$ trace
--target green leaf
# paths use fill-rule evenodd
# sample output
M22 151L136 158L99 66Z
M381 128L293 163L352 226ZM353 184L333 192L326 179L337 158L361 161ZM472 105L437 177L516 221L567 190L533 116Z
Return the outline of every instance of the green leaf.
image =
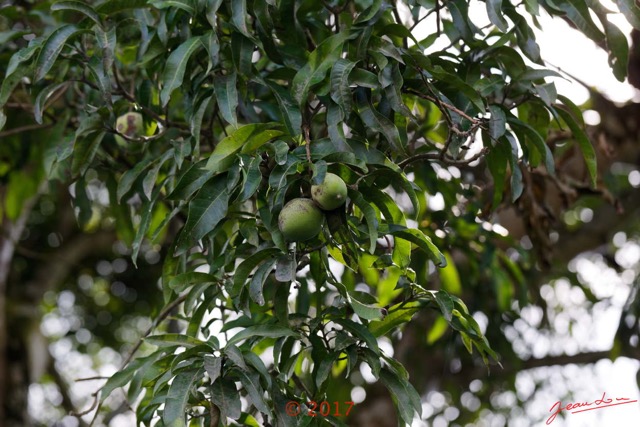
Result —
M62 1L52 4L50 9L51 11L66 10L72 10L81 13L95 22L98 26L102 26L99 16L93 8L89 5L83 2L72 0Z
M572 132L573 136L576 140L585 160L591 179L591 183L594 188L597 184L597 162L595 150L583 128L579 126L574 117L569 112L562 108L556 108L556 111Z
M262 173L260 169L261 158L260 156L256 156L251 158L250 164L246 167L245 177L243 186L243 190L239 200L243 202L247 200L253 196L258 189L262 181Z
M63 83L50 85L40 91L40 92L36 98L34 105L34 117L37 123L42 124L43 122L43 113L45 108L45 104L49 97L60 88L68 85L68 83Z
M322 41L310 55L305 66L298 71L294 77L291 84L291 92L293 98L299 106L306 102L309 91L312 86L319 83L324 79L327 72L331 67L340 57L344 41L348 38L348 32L341 32L330 37Z
M407 324L420 309L420 303L415 301L411 302L405 303L399 303L393 306L389 309L389 313L383 320L377 321L372 321L369 325L369 329L375 337L381 337L403 325Z
M277 248L267 248L256 252L243 261L236 269L233 279L233 287L230 293L232 297L239 295L247 280L250 274L260 263L269 258L271 258L281 254L281 250Z
M372 351L376 354L380 354L380 350L376 339L374 335L363 324L357 323L352 320L348 319L334 319L335 323L340 324L346 330L351 333L353 337L365 342L367 348Z
M132 168L127 170L121 177L118 183L117 194L117 199L119 203L125 195L128 194L137 180L145 170L153 164L158 159L152 158L148 158L139 162Z
M288 336L295 337L299 337L297 333L288 328L272 324L262 324L260 325L250 326L241 331L229 339L227 345L234 344L249 338L258 337L278 338Z
M508 24L502 14L502 0L486 0L486 7L488 16L492 24L493 24L499 29L503 32L508 32Z
M170 386L168 394L165 403L165 407L163 413L163 424L170 426L186 426L185 419L186 412L185 408L190 394L190 391L196 379L200 376L201 370L197 369L180 372L173 380Z
M218 107L223 118L229 123L235 127L237 127L237 117L236 110L238 106L238 95L236 85L236 74L235 71L226 75L216 76L213 80Z
M552 153L542 136L537 131L527 124L516 118L511 114L508 120L510 125L516 130L521 130L527 138L529 142L531 142L541 158L545 160L545 166L547 170L551 175L555 175L555 164Z
M273 415L263 396L264 395L264 391L260 384L259 376L254 373L249 373L242 371L237 371L240 381L247 392L250 403L258 409L261 413L265 414L272 419Z
M44 44L37 58L35 71L34 82L38 82L45 77L47 73L53 66L68 39L73 36L82 31L74 25L62 25L51 33Z
M199 345L205 344L204 342L195 338L185 335L174 333L166 333L168 334L156 335L151 335L144 338L144 341L157 346L162 347L172 347L177 346L189 348Z
M202 41L200 37L192 37L183 43L171 53L166 63L162 79L163 85L160 96L163 107L167 105L169 101L171 93L176 89L182 85L187 64L192 54L197 50L203 46Z
M349 81L349 75L357 63L355 63L345 59L339 59L333 66L331 72L331 97L341 109L343 113L343 118L351 112L352 94Z
M349 197L363 214L366 221L369 237L369 253L372 254L375 252L378 235L378 223L375 211L371 205L366 201L358 191L349 189L348 192Z
M387 389L388 389L395 401L402 420L408 425L412 425L414 417L421 417L421 407L413 405L410 387L415 394L415 390L410 383L403 381L386 368L382 368L380 372L380 379Z
M511 178L510 182L511 188L512 202L515 202L521 195L524 189L522 174L519 166L518 151L518 144L515 138L511 132L507 132L501 140L507 147L510 147L510 154L508 158L511 170ZM507 141L510 145L506 145Z
M3 110L1 108L0 110L0 132L4 127L6 123L7 119L7 118Z
M588 6L584 0L548 0L551 5L556 8L565 12L568 18L588 37L596 42L602 41L605 37L605 36L595 24L591 18Z
M269 80L264 80L265 84L272 90L277 102L284 122L288 132L293 137L301 134L302 115L298 106L294 102L290 93L281 86Z
M230 2L232 15L231 20L232 24L236 27L236 29L246 37L250 39L253 37L247 26L246 20L248 15L247 11L247 7L246 0L235 0Z
M138 369L148 360L153 358L157 358L159 353L157 352L145 357L136 358L123 369L117 372L111 376L100 390L100 401L102 402L117 388L122 387L129 383Z
M636 0L614 0L620 11L624 15L627 20L635 29L640 30L640 7L637 5Z
M206 371L209 376L212 383L215 383L220 376L222 371L222 357L218 357L208 354L203 356L204 363L204 367Z
M83 175L92 165L93 160L104 137L105 132L93 132L88 135L76 137L74 145L74 149L71 170L73 175Z
M189 204L187 220L181 232L176 244L176 250L175 255L180 255L214 229L218 223L226 217L228 209L229 195L226 186L226 181L223 176L214 178L204 184L193 200Z
M21 67L15 72L3 79L2 84L0 88L0 108L4 107L14 89L20 82L24 78L28 71L28 69L25 65L25 67Z
M432 326L427 335L427 344L431 345L444 335L448 328L448 324L446 320L442 316L438 316L434 322Z
M264 305L265 303L263 292L263 287L266 280L268 276L271 272L273 268L277 261L276 257L271 259L267 260L257 269L252 278L249 287L249 294L250 298L260 305Z
M253 41L239 33L234 32L231 38L232 58L235 66L240 75L249 76L252 74L252 56L254 51L255 45Z
M382 134L396 153L401 154L405 153L405 148L402 143L398 129L393 122L374 108L371 104L363 90L359 89L356 92L356 100L357 112L365 125L373 130Z
M100 4L101 5L96 6L96 10L98 13L110 15L115 14L119 12L131 9L142 8L147 7L147 0L107 0Z
M491 115L489 125L489 133L492 139L497 140L502 136L503 136L506 130L506 116L503 110L500 106L496 105L490 105L489 108Z
M14 53L11 57L7 66L5 77L5 81L16 71L23 62L28 61L41 47L41 43L44 41L41 38L32 40L29 46L18 51ZM0 105L4 104L0 100ZM35 42L37 40L40 42ZM4 81L3 86L4 88Z
M174 7L183 10L193 17L196 13L195 2L194 0L152 0L148 3L159 9Z
M196 284L209 283L217 283L218 279L214 276L208 273L190 271L188 272L177 275L171 279L168 283L168 287L177 293L181 293L189 287Z
M429 237L424 234L421 230L417 229L407 228L396 225L390 226L390 234L398 238L409 241L415 244L427 254L437 267L445 267L447 263L446 259Z
M237 419L241 416L241 404L240 395L236 388L235 382L225 378L218 378L211 387L211 401L220 409L222 421L228 419L226 418Z
M278 136L282 135L282 132L272 130L278 124L272 123L255 123L242 126L218 143L208 159L205 169L219 173L227 170L232 164L236 154L241 150L245 153L258 148L270 140Z
M205 170L204 168L207 161L205 159L191 165L187 171L179 178L178 182L172 192L166 198L170 200L187 200L207 182L213 176L214 172L210 170ZM137 168L140 164L139 162L133 169ZM128 170L125 175L129 172Z
M460 276L456 267L449 252L443 252L447 263L447 266L439 270L438 269L443 289L448 292L453 294L460 295L462 291Z
M609 63L615 76L619 81L623 82L627 76L627 72L629 51L629 47L627 39L624 33L615 25L611 23L605 18L603 22L607 39L607 46L609 53Z

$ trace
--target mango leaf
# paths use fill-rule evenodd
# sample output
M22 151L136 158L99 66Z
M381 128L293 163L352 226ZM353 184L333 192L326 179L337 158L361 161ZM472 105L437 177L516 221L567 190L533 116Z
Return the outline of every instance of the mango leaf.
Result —
M500 106L491 104L489 108L491 115L489 123L489 134L493 140L498 140L502 136L503 136L506 130L506 116L503 110Z
M196 14L195 1L191 0L152 0L148 2L155 7L159 9L174 7L182 10L193 16Z
M163 85L160 95L161 102L163 107L168 104L171 94L174 90L182 85L187 64L192 54L197 50L204 46L200 37L192 37L176 48L170 55L165 66L162 79Z
M368 99L363 89L358 89L356 92L356 100L357 112L364 124L373 130L382 134L389 143L395 152L400 153L406 153L405 148L402 143L398 129L392 121L375 109Z
M226 217L228 209L229 194L226 187L226 180L223 176L213 178L205 184L203 186L189 205L187 220L181 232L176 244L175 255L180 255L214 229L218 223Z
M208 159L205 169L219 173L227 170L232 164L236 154L241 150L245 153L258 148L265 143L278 136L283 133L272 129L278 125L274 123L254 123L239 127L228 136L218 143Z
M412 302L404 303L399 303L389 308L389 313L383 320L370 322L369 329L375 337L380 337L385 335L402 325L407 324L420 309L420 303L416 301Z
M239 295L251 272L262 262L267 259L282 254L281 250L277 248L267 248L262 250L258 251L247 258L236 268L233 279L233 286L230 292L232 297Z
M203 356L204 367L212 383L215 383L220 376L222 371L222 357L218 357L208 354Z
M614 0L620 11L624 15L627 20L635 29L640 30L640 6L639 8L635 0Z
M494 25L503 32L508 32L508 24L502 14L502 0L486 0L486 7L488 16L492 24Z
M72 0L68 0L66 1L62 1L52 4L50 9L51 11L66 10L72 10L81 13L95 22L98 26L102 26L99 15L96 12L93 7L83 2Z
M290 93L281 86L269 80L264 80L264 83L270 88L274 95L278 104L282 117L288 132L292 136L296 136L301 134L302 115L298 106L294 102Z
M239 201L243 202L247 200L253 196L258 189L262 181L262 173L260 169L261 158L260 156L252 157L250 162L243 171L245 174L242 193L241 193Z
M322 41L310 55L305 66L298 71L291 82L291 91L293 99L300 105L306 102L309 91L312 86L319 83L324 79L327 72L335 62L339 59L342 52L342 47L344 42L349 36L348 32L341 32L330 37Z
M229 123L235 127L237 127L237 117L236 110L238 106L238 95L236 85L236 74L235 71L226 75L216 76L213 81L219 110L223 118Z
M348 192L349 197L363 214L366 221L369 237L369 254L374 254L376 247L376 241L378 237L378 223L375 211L371 205L365 200L359 192L350 189Z
M222 420L226 420L227 418L238 419L241 415L241 405L240 394L236 388L235 382L222 376L215 381L211 387L211 400L220 410Z
M398 238L409 241L415 244L427 254L437 267L446 267L447 262L444 256L428 236L425 235L421 230L408 228L396 225L392 225L389 229L390 234Z
M199 345L205 344L204 342L195 338L186 335L174 333L166 333L168 334L155 335L151 335L144 338L144 341L157 346L162 347L176 347L174 346L190 348Z
M170 200L187 200L207 182L213 175L213 171L205 170L206 160L202 160L191 165L183 175L179 178L178 182L173 190L166 198Z
M331 97L341 109L343 113L343 117L351 111L352 94L349 81L349 75L357 63L355 63L345 59L340 59L332 65L331 76Z
M369 329L365 326L352 320L348 319L335 319L334 322L342 326L346 330L351 333L354 338L364 341L368 349L379 355L380 351L377 341L375 337Z
M629 51L629 47L627 39L624 33L615 25L611 23L605 18L603 22L607 39L607 46L609 53L609 63L615 76L619 81L623 82L627 76L627 72Z
M556 8L565 12L568 18L589 38L596 42L602 41L605 37L605 36L595 24L592 20L588 6L584 0L548 0L551 5Z
M186 426L185 420L186 406L192 386L201 375L201 369L191 369L191 370L180 372L173 380L170 386L165 402L165 407L163 413L163 423L173 427L182 426Z
M263 396L265 392L260 384L260 379L258 375L252 372L236 371L244 388L247 392L250 403L254 406L261 412L272 418L273 415Z
M421 406L414 406L411 394L417 394L415 390L411 384L401 379L387 368L382 368L380 372L380 380L385 385L393 397L401 417L404 422L409 425L413 425L413 420L415 416L421 417Z
M570 129L584 157L591 179L591 184L595 187L597 184L597 160L595 150L591 142L582 127L579 126L572 114L562 108L555 108L558 114Z
M278 338L287 336L298 337L297 333L288 328L272 324L260 324L262 325L249 326L229 339L227 345L236 344L241 341L254 337L259 337Z
M50 34L39 53L36 63L34 81L37 82L44 78L47 73L53 66L57 58L61 52L65 44L69 38L83 31L74 25L68 24L70 25L64 25L58 28Z

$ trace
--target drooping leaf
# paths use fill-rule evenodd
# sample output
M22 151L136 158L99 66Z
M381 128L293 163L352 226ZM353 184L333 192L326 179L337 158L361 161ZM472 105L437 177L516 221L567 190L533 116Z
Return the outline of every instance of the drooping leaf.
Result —
M236 72L229 73L231 74L216 76L214 79L214 87L219 110L223 118L229 123L235 127L237 126L237 117L236 110L238 106L238 95L236 85Z
M260 324L262 325L249 326L229 339L228 344L236 344L246 339L254 337L262 337L277 338L287 336L298 337L297 333L286 327L272 324Z
M192 54L203 46L202 41L200 37L192 37L176 48L170 55L165 66L162 79L163 85L160 95L162 106L166 106L169 101L171 93L176 89L182 85L187 64Z
M198 369L192 369L187 371L183 371L177 374L170 386L168 394L165 403L165 408L163 412L163 421L165 425L174 426L186 426L185 417L186 409L186 405L190 394L190 390L202 371Z
M310 55L305 66L300 69L293 78L291 85L291 91L293 99L301 106L306 101L311 87L321 82L325 77L327 72L331 67L340 57L344 41L348 38L348 32L341 32L322 41Z
M80 1L70 0L66 0L57 2L51 5L51 11L66 10L72 10L81 13L92 20L99 26L103 25L102 24L99 16L91 5Z
M39 53L36 61L34 81L37 82L44 78L54 64L69 38L83 31L74 25L69 24L59 27L50 34Z
M223 176L218 176L205 183L189 205L187 220L181 232L176 244L176 250L175 255L179 255L184 252L207 234L213 230L218 223L226 217L228 209L229 194L226 187L226 182Z

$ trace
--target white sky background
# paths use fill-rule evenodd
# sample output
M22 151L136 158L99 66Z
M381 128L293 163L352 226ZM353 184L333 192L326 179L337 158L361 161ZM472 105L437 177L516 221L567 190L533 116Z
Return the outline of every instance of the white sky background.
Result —
M620 358L613 362L604 359L593 365L544 368L519 374L517 384L519 398L530 398L524 412L514 419L506 420L501 416L495 417L488 413L476 427L499 425L530 427L533 420L549 417L550 409L568 390L576 391L573 402L592 402L601 397L604 391L609 398L622 397L640 399L636 377L636 373L640 364L634 360ZM622 83L615 78L609 66L607 53L559 18L552 18L541 9L540 23L543 30L534 29L542 57L551 69L557 67L596 89L615 102L640 101L639 92L626 82ZM536 358L550 354L574 354L580 351L602 351L611 348L622 307L629 292L630 284L596 263L580 260L578 270L588 272L590 285L596 295L611 292L611 304L597 306L582 315L574 326L572 336L584 339L576 349L575 339L569 339L565 331L560 332L560 339L531 336L535 333L535 321L523 335L531 340L529 347ZM566 419L557 418L550 426L561 427L609 426L624 427L638 426L640 421L640 404L632 403L624 405L568 415ZM580 83L553 77L559 93L571 99L579 106L587 101L589 96L587 89ZM472 2L469 14L480 28L489 23L484 2ZM435 26L435 14L417 25L415 33L418 41L430 33ZM561 284L559 288L548 286L550 299L561 305L560 300L571 300L566 293L568 286ZM608 18L629 36L632 27L620 13ZM531 396L533 379L552 378L551 386ZM443 35L427 51L438 50L448 46L449 40ZM515 397L508 393L495 397L507 406L515 404ZM438 417L433 422L432 427L446 427L450 421L443 417ZM568 313L580 306L580 301L564 305ZM605 0L601 4L611 10L618 10L611 1ZM567 325L567 318L560 317L558 324ZM440 394L436 393L437 400L442 400ZM564 406L571 401L562 401ZM637 270L638 259L634 262Z

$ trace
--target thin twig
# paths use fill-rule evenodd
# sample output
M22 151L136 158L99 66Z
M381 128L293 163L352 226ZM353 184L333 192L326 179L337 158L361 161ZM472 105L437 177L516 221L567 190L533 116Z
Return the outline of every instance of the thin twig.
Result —
M458 160L454 159L444 156L442 156L442 152L432 153L421 153L410 157L405 159L398 164L399 167L404 168L408 165L415 162L423 160L438 160L448 165L467 165L479 159L485 155L489 150L486 146L473 156L467 159Z
M20 127L7 130L0 133L0 137L5 137L28 131L45 129L54 126L54 123L47 123L49 124L40 125L36 124L32 125L28 125Z

